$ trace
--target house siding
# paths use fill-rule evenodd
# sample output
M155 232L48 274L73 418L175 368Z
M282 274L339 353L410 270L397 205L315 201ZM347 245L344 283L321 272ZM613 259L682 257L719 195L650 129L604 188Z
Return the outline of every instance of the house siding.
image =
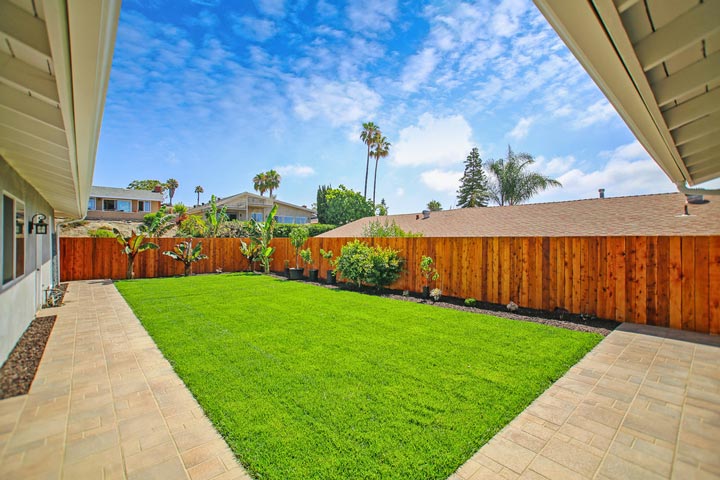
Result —
M0 192L24 203L25 212L24 233L25 238L23 255L24 259L24 273L13 280L0 285L0 365L4 362L44 301L44 290L53 283L53 251L52 244L55 232L53 210L49 203L0 156ZM46 216L45 222L49 224L47 235L28 234L27 229L28 223L37 212ZM0 250L4 240L0 235ZM0 264L4 261L0 255Z

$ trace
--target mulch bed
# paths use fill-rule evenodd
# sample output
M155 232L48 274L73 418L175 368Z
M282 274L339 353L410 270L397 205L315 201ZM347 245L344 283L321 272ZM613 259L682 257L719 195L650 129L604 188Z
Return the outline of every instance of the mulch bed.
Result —
M303 280L307 283L328 288L336 288L403 301L428 304L441 308L446 308L480 314L485 314L510 319L538 323L571 330L595 333L605 336L609 335L621 323L610 320L601 319L594 317L569 313L561 308L551 312L520 307L516 312L509 312L505 305L501 305L478 301L474 307L464 306L464 299L443 296L440 301L435 302L421 298L418 294L412 293L405 295L401 291L385 289L380 291L372 289L363 289L359 290L346 284L328 285L323 282L319 283ZM275 275L279 278L286 279L283 275Z
M0 370L0 400L26 394L28 393L34 379L38 367L44 352L45 347L54 325L57 316L37 317L32 322L16 345L5 363Z

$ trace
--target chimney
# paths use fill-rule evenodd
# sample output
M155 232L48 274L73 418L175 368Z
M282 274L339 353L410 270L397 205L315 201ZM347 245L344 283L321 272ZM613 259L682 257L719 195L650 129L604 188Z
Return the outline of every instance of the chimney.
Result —
M158 193L162 193L162 187L161 185L157 185L153 188L153 192Z
M603 188L601 188L598 190L599 194L599 198L605 198L605 189Z
M430 210L424 210L422 211L423 219L428 219L430 216Z

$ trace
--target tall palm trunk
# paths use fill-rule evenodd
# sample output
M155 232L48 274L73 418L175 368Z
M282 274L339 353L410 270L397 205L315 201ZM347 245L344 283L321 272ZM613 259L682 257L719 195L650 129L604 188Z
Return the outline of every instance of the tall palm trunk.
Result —
M200 192L197 192L197 205L200 205Z
M376 157L375 166L374 176L373 191L373 209L375 205L376 193L376 186L377 174L379 157Z
M365 178L364 194L364 198L367 199L367 187L369 170L369 166L370 148L370 144L368 144L367 149L366 167Z

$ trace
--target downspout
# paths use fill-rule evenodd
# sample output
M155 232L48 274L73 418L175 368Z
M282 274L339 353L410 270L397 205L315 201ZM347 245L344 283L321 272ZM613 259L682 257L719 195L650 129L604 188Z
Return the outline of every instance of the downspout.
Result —
M680 182L676 182L675 184L679 192L688 195L720 195L720 189L689 188L684 181Z

